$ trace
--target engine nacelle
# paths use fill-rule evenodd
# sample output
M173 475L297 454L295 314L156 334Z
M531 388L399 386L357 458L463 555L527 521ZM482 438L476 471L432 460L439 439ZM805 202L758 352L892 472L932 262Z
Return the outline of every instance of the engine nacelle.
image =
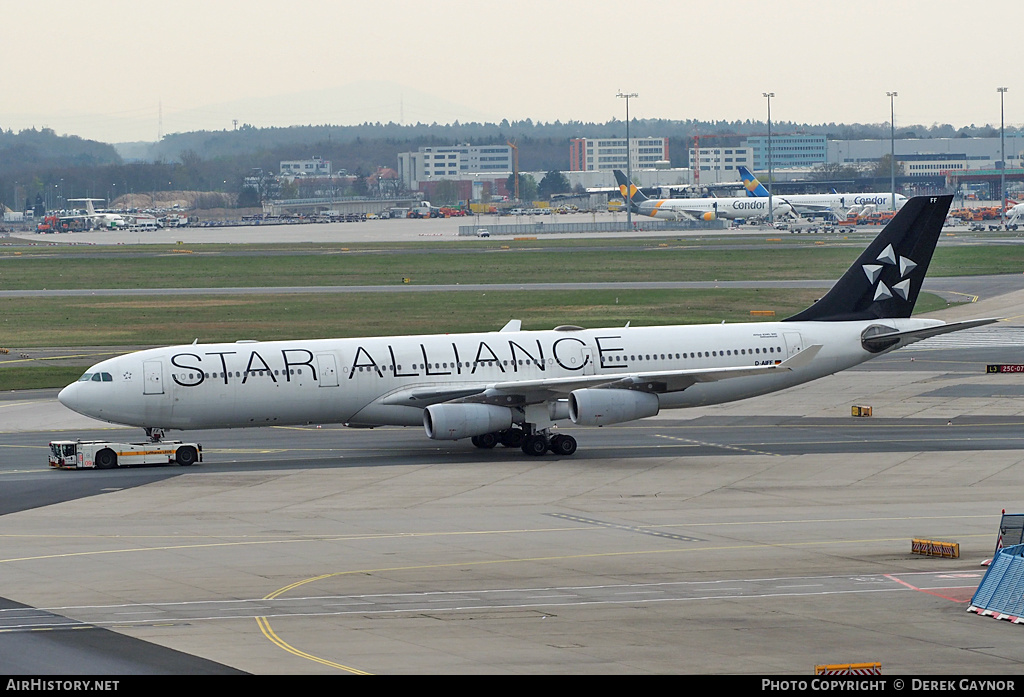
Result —
M423 420L426 434L430 439L453 440L506 430L512 426L513 412L507 407L484 404L461 403L457 404L442 404L432 405L424 409Z
M573 423L580 425L595 425L600 426L624 422L656 415L660 408L660 402L657 395L652 393L621 389L580 389L572 392L569 397L569 416Z

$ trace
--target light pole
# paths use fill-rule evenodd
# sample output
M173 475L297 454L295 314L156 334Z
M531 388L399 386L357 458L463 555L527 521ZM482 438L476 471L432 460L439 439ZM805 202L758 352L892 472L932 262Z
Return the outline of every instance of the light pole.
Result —
M1000 135L1001 147L1001 157L999 165L1000 173L1000 194L1001 226L1004 231L1006 228L1006 211L1005 180L1005 157L1004 134L1004 96L1007 90L1007 87L998 87L997 90L1000 95L1001 119Z
M772 92L764 92L763 95L767 100L768 145L767 144L768 156L768 163L769 173L768 177L769 207L768 215L769 225L773 226L774 222L773 209L773 171L772 150L771 127L771 98L776 95Z
M896 91L886 93L890 99L891 111L891 118L890 122L891 130L891 151L890 158L891 180L891 206L894 213L896 209L895 190L895 166L894 143L894 98L899 95Z
M629 102L630 98L638 97L638 93L631 93L625 94L620 92L615 96L626 99L626 147L627 169L627 179L628 181L626 191L627 226L628 230L632 230L631 214L632 202L632 194L631 190L633 185L631 173L630 141L629 128L630 121L629 114Z

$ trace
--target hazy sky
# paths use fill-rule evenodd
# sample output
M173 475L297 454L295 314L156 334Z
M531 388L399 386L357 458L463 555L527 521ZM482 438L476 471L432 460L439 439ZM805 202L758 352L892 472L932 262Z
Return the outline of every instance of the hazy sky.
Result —
M637 92L629 113L637 118L765 120L765 92L773 92L772 121L883 123L889 119L888 91L896 91L896 124L999 124L999 86L1006 86L1006 124L1024 123L1024 86L1019 79L1019 0L862 0L660 1L552 0L390 0L344 1L103 0L91 3L66 0L2 0L4 33L0 43L0 128L42 128L112 142L156 139L158 132L232 128L232 119L258 126L332 123L490 121L509 119L604 121L624 117L624 102L616 92Z

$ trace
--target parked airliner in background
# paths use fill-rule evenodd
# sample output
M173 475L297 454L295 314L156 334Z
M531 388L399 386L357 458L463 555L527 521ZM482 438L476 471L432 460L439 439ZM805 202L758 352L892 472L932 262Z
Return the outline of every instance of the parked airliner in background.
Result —
M486 333L182 345L141 351L100 362L59 393L59 401L73 410L104 421L143 427L151 438L160 438L165 429L196 429L336 423L354 427L423 426L429 438L443 440L470 438L477 447L517 446L530 455L574 453L578 444L572 436L555 431L556 422L602 426L657 415L660 410L728 402L776 391L838 372L918 340L996 321L988 318L950 324L911 316L952 196L912 198L824 297L800 314L778 322L587 329L567 325L544 331L523 331L515 319L500 331Z
M1008 225L1013 224L1024 224L1024 203L1020 203L1007 208L1005 214Z
M101 227L111 229L117 229L127 227L129 223L128 219L124 216L118 214L106 212L97 212L92 204L96 201L102 201L105 199L84 198L79 199L66 199L70 202L86 202L86 211L84 215L63 216L60 220L71 219L87 219L92 227Z
M768 217L768 199L744 197L649 199L635 185L629 184L626 175L619 170L614 170L614 175L619 186L619 190L626 204L632 206L632 212L660 219L677 220L693 219L709 221L717 219L758 218ZM774 217L779 217L793 212L792 207L778 197L774 197Z
M798 215L832 212L842 217L850 210L865 211L880 211L893 210L892 205L893 197L891 193L866 193L792 194L783 195L775 194L773 198L789 204ZM768 198L769 192L747 168L738 166L741 179L749 197L754 198ZM895 198L897 210L907 201L907 197L896 193Z

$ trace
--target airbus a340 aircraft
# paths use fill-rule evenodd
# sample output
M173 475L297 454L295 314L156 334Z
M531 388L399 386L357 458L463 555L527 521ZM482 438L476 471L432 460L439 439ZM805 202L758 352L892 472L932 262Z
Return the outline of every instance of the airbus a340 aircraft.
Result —
M889 193L869 192L871 193L847 193L774 195L773 199L782 201L790 205L797 214L806 214L847 211L854 209L862 210L869 207L875 210L892 210L893 195ZM749 197L768 199L770 193L747 168L739 165L738 170ZM906 202L907 197L896 193L895 200L897 210Z
M626 175L619 170L614 170L614 174L623 198L635 213L660 219L677 220L689 219L710 221L719 218L727 219L765 217L768 215L768 199L745 197L649 199L636 186L629 183ZM777 196L773 201L775 218L792 212L792 207Z
M395 425L424 427L428 438L443 440L470 438L477 447L518 446L528 455L573 454L577 440L554 430L557 422L600 426L653 416L661 410L726 402L777 391L840 371L918 340L996 321L983 319L954 323L910 318L952 197L912 198L824 297L803 312L780 322L588 329L568 325L545 331L521 331L517 320L492 333L182 345L138 352L100 362L60 392L59 401L77 412L109 422L143 427L151 437L160 437L164 429L195 429L335 423L356 427Z

